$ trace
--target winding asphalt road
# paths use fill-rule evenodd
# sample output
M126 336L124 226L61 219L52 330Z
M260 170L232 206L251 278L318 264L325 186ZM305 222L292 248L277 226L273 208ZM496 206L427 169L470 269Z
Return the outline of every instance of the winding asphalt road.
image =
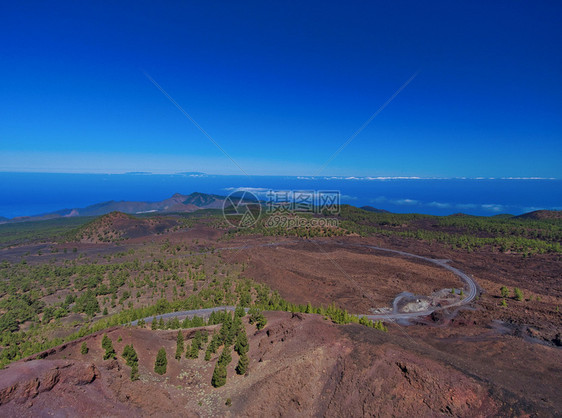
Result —
M422 311L410 312L406 313L394 312L382 314L366 315L360 315L372 320L395 321L412 319L429 315L436 311L470 304L478 294L478 288L476 282L470 276L458 269L448 264L450 260L444 259L435 259L406 252L364 244L343 243L339 242L335 244L338 245L344 247L358 247L397 254L406 257L420 259L431 263L450 271L461 279L461 281L467 285L468 291L464 298L445 306L437 307ZM218 307L176 312L167 313L151 317L143 318L147 322L151 322L153 318L159 319L162 318L167 319L176 317L193 316L206 316L213 312L228 310L232 311L236 308L233 306L220 306ZM238 250L259 247L269 247L295 243L300 241L285 241L283 242L231 247L218 248L210 251L202 252L196 254L204 254L222 250ZM313 241L317 244L321 245L325 242L319 241ZM138 320L131 322L131 325L137 325Z

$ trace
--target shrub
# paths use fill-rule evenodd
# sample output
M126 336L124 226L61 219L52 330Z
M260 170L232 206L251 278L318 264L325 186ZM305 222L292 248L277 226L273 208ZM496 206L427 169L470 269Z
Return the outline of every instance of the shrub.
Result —
M89 350L89 349L86 342L83 342L81 346L81 350L80 351L82 355L84 355L88 354Z
M509 290L506 286L502 286L500 289L500 293L502 298L506 298L509 297Z
M11 312L9 311L4 314L0 316L0 333L9 332L14 332L18 331L19 327L18 322L15 317L15 315Z
M514 295L516 300L518 301L522 301L524 298L523 292L518 288L516 286L514 289Z

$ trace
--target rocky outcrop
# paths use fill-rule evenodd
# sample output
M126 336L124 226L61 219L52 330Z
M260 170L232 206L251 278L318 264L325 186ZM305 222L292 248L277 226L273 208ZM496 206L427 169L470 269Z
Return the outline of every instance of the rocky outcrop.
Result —
M0 380L0 406L12 401L22 404L33 399L43 392L48 392L52 390L59 384L74 386L86 385L92 383L99 374L95 364L76 363L72 361L61 360L50 362L42 362L38 360L21 363L17 363L9 367L6 371L2 373Z
M126 415L127 407L113 399L112 395L100 381L100 372L94 363L70 360L33 360L14 363L0 373L0 416L27 416L48 415L71 416ZM130 415L135 415L134 410Z

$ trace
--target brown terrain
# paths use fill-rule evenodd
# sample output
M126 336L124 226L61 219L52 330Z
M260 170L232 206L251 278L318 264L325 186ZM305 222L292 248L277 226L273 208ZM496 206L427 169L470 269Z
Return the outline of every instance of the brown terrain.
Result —
M89 243L112 242L125 239L130 239L138 237L144 237L164 233L168 229L178 225L175 219L134 218L129 215L119 212L113 212L96 219L82 228L72 239L84 243Z
M354 324L336 325L318 315L266 312L269 324L261 331L246 323L250 346L250 364L247 376L237 376L234 370L238 357L234 352L226 385L217 389L209 385L217 355L209 362L182 358L179 362L174 359L176 331L156 331L135 327L119 327L108 330L119 359L102 361L101 332L11 364L0 373L0 416L124 416L164 415L169 416L441 416L559 416L562 412L562 350L562 316L558 308L562 298L560 255L536 254L531 257L485 250L467 251L453 250L442 244L392 237L346 237L313 239L249 236L222 239L225 232L202 222L189 229L175 228L175 221L133 222L125 215L112 216L91 235L113 235L113 230L124 231L116 243L82 237L79 242L55 244L58 249L78 248L78 252L34 254L40 249L51 248L52 244L25 245L1 250L1 259L14 261L32 251L27 263L38 264L54 259L73 260L79 255L97 259L109 254L156 244L185 245L190 252L204 252L220 248L223 262L244 265L243 275L270 287L290 302L325 306L333 302L353 313L369 313L372 308L388 307L402 290L425 296L443 288L463 287L458 277L429 263L350 245L368 244L446 260L474 278L482 292L470 306L454 311L441 311L408 323L387 323L388 333ZM140 381L130 382L129 369L120 356L125 344L133 344L139 356ZM525 296L521 302L508 297L508 308L500 306L500 286L521 287ZM153 372L156 351L165 346L168 356L168 372L162 377ZM91 352L80 355L80 346L86 340ZM196 330L183 330L188 339Z
M405 290L418 294L426 295L440 289L461 286L460 280L450 272L429 264L401 257L394 257L383 254L376 254L367 249L340 246L329 241L318 243L307 241L284 246L256 248L234 254L233 258L248 264L245 274L257 281L264 282L274 289L278 290L285 299L301 304L328 305L333 301L338 301L338 305L354 313L368 314L372 308L390 305L397 294Z
M548 414L561 410L556 384L548 384L540 377L544 373L555 373L559 385L562 353L540 345L528 345L515 337L499 336L448 340L434 332L427 333L411 329L393 329L389 334L357 325L337 326L315 315L268 312L268 327L258 332L248 324L250 368L246 376L235 375L236 353L228 369L229 378L226 386L214 390L210 384L214 361L173 359L176 331L154 331L136 328L118 328L106 331L119 355L125 345L132 342L139 356L141 381L129 381L129 368L119 356L117 360L102 361L101 332L12 365L2 372L0 383L0 410L3 416L71 415L136 416L158 415L177 416L279 416L283 415L354 416L377 415L412 416L433 416L437 414L463 416L524 415L529 412ZM533 358L534 373L525 373L512 356L504 355L513 345L528 358ZM165 376L154 374L153 367L157 350L163 346L168 351L168 370ZM90 348L88 355L80 355L80 346L85 340ZM515 374L525 377L525 381L511 378ZM183 331L188 337L194 330ZM231 398L231 407L225 404Z

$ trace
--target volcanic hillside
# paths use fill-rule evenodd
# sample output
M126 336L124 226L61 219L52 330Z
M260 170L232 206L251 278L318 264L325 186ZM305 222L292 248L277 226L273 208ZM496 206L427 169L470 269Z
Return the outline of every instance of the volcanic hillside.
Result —
M219 389L211 386L211 376L220 351L207 362L202 357L174 359L177 331L153 330L134 327L118 327L106 331L117 353L117 360L103 360L102 333L95 334L10 365L0 373L0 416L32 416L62 413L74 416L110 415L145 416L151 415L182 416L297 416L361 416L370 415L433 416L437 414L460 416L485 416L521 414L560 410L560 404L551 404L556 399L554 386L544 387L538 374L534 381L534 390L518 392L518 379L501 377L518 372L512 360L497 358L496 365L503 370L500 375L487 373L488 367L469 373L464 359L443 353L420 338L406 336L401 333L387 333L357 325L337 326L317 315L268 312L268 326L260 331L245 321L250 347L248 373L243 377L234 372L238 357L233 351L232 361L227 368L227 384ZM126 344L132 344L138 354L140 381L130 381L130 369L121 356ZM163 346L167 353L168 365L163 377L154 372L156 353ZM196 329L182 330L188 344ZM541 390L548 405L534 398L536 390ZM534 355L550 364L543 353L540 349ZM80 353L84 341L89 349L87 354ZM497 348L488 347L488 355L496 352ZM207 326L209 332L216 331L216 326Z
M129 214L158 213L189 213L204 209L221 209L225 203L225 196L220 196L195 192L189 195L184 195L177 193L167 199L160 201L153 202L135 201L114 201L114 200L98 203L82 208L62 209L54 212L33 216L17 217L10 220L5 218L0 218L0 222L21 222L83 216L98 216L108 214L112 212L121 212Z
M124 239L160 234L164 232L169 228L176 226L178 224L178 220L170 218L159 217L147 218L139 218L119 212L112 212L112 213L99 217L79 228L68 236L68 240L89 243L112 242Z
M544 210L538 210L532 212L526 213L522 215L518 216L518 218L529 219L541 220L546 219L555 219L559 220L562 219L562 211Z

